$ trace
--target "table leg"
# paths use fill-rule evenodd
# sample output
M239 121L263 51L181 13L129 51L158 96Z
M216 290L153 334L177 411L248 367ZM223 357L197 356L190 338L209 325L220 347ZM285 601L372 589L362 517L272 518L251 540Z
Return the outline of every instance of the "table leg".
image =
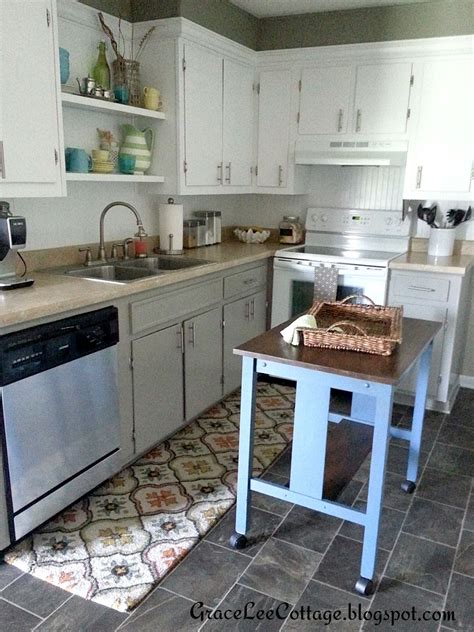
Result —
M407 480L401 484L401 489L407 493L413 493L416 487L416 483L423 426L424 413L425 409L429 376L430 363L432 350L432 342L421 355L419 363L412 423L410 434L409 452L407 470Z
M250 357L243 356L242 362L241 400L240 415L239 450L235 532L230 539L230 544L233 548L240 549L247 545L247 539L245 535L248 529L248 524L250 508L250 480L252 475L253 455L253 442L255 415L256 385L257 374L256 370L256 360Z
M361 576L355 586L356 591L365 596L373 592L373 580L375 568L377 543L382 505L386 458L388 453L392 409L393 387L379 385L376 401L371 461L368 485L368 495L366 513L366 522L364 530L361 565Z

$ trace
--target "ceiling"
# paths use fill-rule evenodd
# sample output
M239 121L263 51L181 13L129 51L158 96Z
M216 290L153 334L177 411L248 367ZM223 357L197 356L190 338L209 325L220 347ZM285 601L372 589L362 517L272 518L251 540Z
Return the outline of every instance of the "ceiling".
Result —
M366 7L389 6L405 4L414 4L424 2L432 2L435 0L230 0L234 5L238 6L258 18L328 11L353 9Z

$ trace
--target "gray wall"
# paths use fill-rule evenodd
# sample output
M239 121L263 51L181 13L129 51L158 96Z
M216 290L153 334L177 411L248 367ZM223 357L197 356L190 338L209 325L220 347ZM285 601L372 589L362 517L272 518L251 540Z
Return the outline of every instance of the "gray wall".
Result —
M84 3L134 22L173 17L184 17L255 50L265 50L410 39L469 34L474 33L474 0L440 0L424 3L327 12L258 19L232 4L227 0L80 0Z
M257 50L263 50L371 42L469 34L474 33L474 0L441 0L435 2L316 13L300 15L259 19L259 28Z
M80 0L82 3L107 13L114 15L119 16L128 21L131 21L132 17L132 0Z

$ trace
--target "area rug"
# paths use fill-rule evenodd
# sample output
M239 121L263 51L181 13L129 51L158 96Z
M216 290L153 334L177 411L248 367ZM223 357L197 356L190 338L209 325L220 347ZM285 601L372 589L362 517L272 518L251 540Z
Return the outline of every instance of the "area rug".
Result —
M131 611L211 528L235 502L237 467L240 395L237 391L193 422L50 521L5 554L5 561L36 577L77 595L120 611ZM259 383L257 388L253 475L260 476L291 441L294 400L294 388L288 386Z

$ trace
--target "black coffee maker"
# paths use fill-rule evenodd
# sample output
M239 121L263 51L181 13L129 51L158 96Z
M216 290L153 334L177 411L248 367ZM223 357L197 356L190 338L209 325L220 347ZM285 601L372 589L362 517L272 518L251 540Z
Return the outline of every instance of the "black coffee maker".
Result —
M8 202L0 201L0 291L14 289L32 285L34 280L20 276L15 273L17 251L24 248L26 244L26 221L24 217L11 215L10 208Z

